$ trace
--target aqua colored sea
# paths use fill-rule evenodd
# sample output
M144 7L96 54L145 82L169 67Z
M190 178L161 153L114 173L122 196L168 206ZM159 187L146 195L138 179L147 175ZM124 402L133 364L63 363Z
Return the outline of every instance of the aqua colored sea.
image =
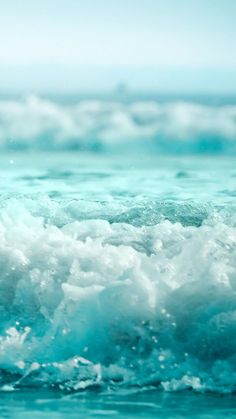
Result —
M0 100L0 409L0 418L49 418L98 418L102 417L131 418L235 418L236 412L236 219L236 102L222 100L216 103L211 101L143 98L126 100L101 98L64 101L32 97L23 99L7 98Z

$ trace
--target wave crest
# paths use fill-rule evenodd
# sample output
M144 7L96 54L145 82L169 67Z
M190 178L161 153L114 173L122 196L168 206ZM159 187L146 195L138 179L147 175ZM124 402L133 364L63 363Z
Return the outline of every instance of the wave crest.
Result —
M51 101L32 96L22 101L0 101L0 148L5 149L56 149L68 150L72 149L111 150L127 147L137 148L141 147L147 150L174 153L187 153L216 152L220 153L235 152L236 136L236 105L223 105L213 106L181 101L162 103L154 101L133 101L126 103L112 101L92 100L83 100L71 105L62 105L55 101Z
M1 211L0 228L0 256L1 260L0 303L1 322L0 355L1 380L3 385L17 387L31 385L58 386L62 389L79 390L95 386L126 387L156 387L171 391L190 388L200 391L211 390L232 393L236 388L235 352L236 338L236 272L235 268L236 246L235 227L218 218L207 219L199 226L184 225L164 220L153 226L135 226L124 223L111 224L104 220L73 221L60 228L22 207L16 212L14 202Z

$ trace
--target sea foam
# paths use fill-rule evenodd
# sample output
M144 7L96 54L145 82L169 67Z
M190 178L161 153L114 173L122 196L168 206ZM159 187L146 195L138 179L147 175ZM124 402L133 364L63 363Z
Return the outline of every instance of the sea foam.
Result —
M199 391L235 392L236 387L235 347L236 343L236 271L235 267L236 249L235 211L227 212L210 209L199 225L184 224L164 217L152 225L94 219L88 220L70 219L61 224L60 205L56 217L45 217L40 206L38 212L24 198L20 200L8 199L1 208L0 221L0 257L1 261L0 300L1 325L0 342L1 389L13 389L26 386L51 386L70 391L83 390L94 386L113 389L134 388L159 388L169 392L189 388ZM48 198L45 206L51 204Z

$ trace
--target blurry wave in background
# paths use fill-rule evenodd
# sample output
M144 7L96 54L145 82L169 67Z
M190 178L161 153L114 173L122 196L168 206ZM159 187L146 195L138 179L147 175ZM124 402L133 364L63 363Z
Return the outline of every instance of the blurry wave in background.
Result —
M126 94L122 99L118 95L102 97L79 97L71 96L43 97L31 95L25 98L7 98L0 100L0 150L86 150L98 152L117 152L131 148L134 153L144 150L150 152L179 154L186 153L208 153L227 154L236 152L236 97L226 98L196 97L192 96L179 98L165 96L160 98L153 96L131 95Z

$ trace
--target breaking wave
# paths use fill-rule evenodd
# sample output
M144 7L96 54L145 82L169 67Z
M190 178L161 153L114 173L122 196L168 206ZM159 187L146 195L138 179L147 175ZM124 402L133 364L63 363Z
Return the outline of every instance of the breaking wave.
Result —
M189 215L187 222L179 222L177 218L168 219L165 215L152 225L132 223L132 216L124 222L98 219L84 220L74 219L61 223L60 203L56 215L43 217L42 204L37 213L29 202L22 198L21 202L11 198L2 205L0 216L0 258L1 262L0 295L1 328L0 333L0 378L2 389L8 390L26 386L51 386L67 391L77 391L89 388L132 389L156 388L173 391L189 388L199 391L235 392L236 388L236 229L235 208L227 209L204 208L201 222L193 222L196 212L194 205L186 210ZM178 212L177 204L172 203L174 213Z
M82 100L75 104L60 104L56 102L32 96L22 100L0 100L0 149L21 149L74 150L79 149L99 151L123 148L128 146L134 149L141 148L167 153L231 153L236 151L236 104L211 105L182 101L175 101L163 103L149 100L124 102L118 101Z

